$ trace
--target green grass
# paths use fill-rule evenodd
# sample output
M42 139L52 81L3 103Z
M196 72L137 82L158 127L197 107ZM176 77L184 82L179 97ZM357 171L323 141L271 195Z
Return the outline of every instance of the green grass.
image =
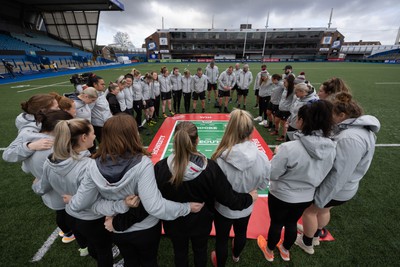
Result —
M397 253L400 249L398 194L400 190L398 160L400 156L400 147L377 147L373 163L369 171L362 181L359 192L354 199L345 205L333 209L331 222L329 228L336 240L332 242L325 242L317 249L314 256L305 255L295 245L292 250L292 261L286 264L278 257L272 266L399 266ZM79 258L76 243L62 244L59 238L39 263L30 263L30 260L55 228L55 213L44 206L39 198L31 190L32 177L22 172L19 164L13 164L0 161L0 212L2 219L0 226L0 266L25 266L30 264L36 266L95 266L94 261L87 257ZM399 122L397 111L400 95L400 66L396 65L345 63L292 63L296 74L305 71L307 78L318 88L320 83L333 76L343 78L351 88L356 99L363 107L367 114L376 115L382 124L377 143L382 144L400 144L400 135L398 129ZM5 147L16 137L15 118L21 111L19 104L34 94L55 91L61 93L73 91L73 87L66 83L61 86L52 86L25 92L18 93L16 91L68 81L69 76L58 77L4 85L0 85L1 94L0 105L0 147ZM240 266L263 266L268 265L260 253L254 240L249 241L241 257ZM161 266L173 266L173 252L169 239L162 238L159 254L159 262ZM110 70L96 72L107 81L115 80L120 74L127 73L131 68L125 66ZM159 71L161 64L144 64L135 66L143 73L153 70ZM205 67L205 64L167 64L168 68L175 66L191 69L192 75L198 66ZM264 128L257 125L258 130L269 145L277 144ZM282 73L283 63L269 63L268 68L270 73ZM142 135L144 145L149 145L160 124L151 129L151 136ZM253 110L254 102L254 94L251 90L247 106L253 115L258 115L258 110ZM259 70L261 64L249 64L254 77ZM207 105L207 112L217 112L211 105ZM217 64L222 72L229 64ZM213 248L214 238L210 238L209 249ZM30 85L29 87L11 88L20 85ZM227 266L233 266L229 260Z

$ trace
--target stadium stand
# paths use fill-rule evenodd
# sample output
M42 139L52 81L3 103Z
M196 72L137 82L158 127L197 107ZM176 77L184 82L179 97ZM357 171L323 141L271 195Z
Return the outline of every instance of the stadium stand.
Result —
M100 11L119 11L124 10L124 5L117 0L70 0L66 3L61 3L57 0L16 0L3 3L0 12L0 58L13 66L15 75L23 75L53 71L52 66L53 62L57 63L59 70L89 67L108 63L102 59L96 59L94 53ZM10 78L4 64L0 64L0 73L2 78Z
M382 60L399 60L400 58L400 48L396 49L395 49L383 52L377 53L368 57L369 59Z
M11 36L4 33L0 33L0 50L16 50L35 51L40 51L44 49L35 46L26 42L17 39Z

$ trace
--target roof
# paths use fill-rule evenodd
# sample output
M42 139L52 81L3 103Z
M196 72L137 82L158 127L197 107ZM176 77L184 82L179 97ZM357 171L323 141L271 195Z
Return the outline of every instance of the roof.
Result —
M43 12L68 11L111 11L109 10L118 11L124 11L124 5L118 0L14 0L14 2L19 3L27 7L31 6L36 9Z
M271 32L289 32L310 31L336 32L337 28L312 27L311 27L307 28L273 28L263 29L265 28L259 29L218 29L196 28L177 28L161 29L157 29L157 32L266 32L264 31Z

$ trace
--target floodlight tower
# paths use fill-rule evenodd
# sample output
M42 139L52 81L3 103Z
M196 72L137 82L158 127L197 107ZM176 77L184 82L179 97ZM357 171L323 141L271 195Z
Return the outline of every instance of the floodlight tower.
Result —
M400 26L399 28L395 42L395 45L400 45Z
M265 49L267 36L267 32L269 19L269 10L268 12L267 19L265 29L266 27L264 38L264 40L262 54L262 60L264 57Z
M330 28L330 27L332 23L331 24L333 12L333 8L332 7L329 20L328 24L328 28Z
M248 31L247 31L249 26L248 21L248 16L247 18L246 27L245 36L244 43L243 52L242 59L244 62L245 56L246 47L247 39L247 35Z

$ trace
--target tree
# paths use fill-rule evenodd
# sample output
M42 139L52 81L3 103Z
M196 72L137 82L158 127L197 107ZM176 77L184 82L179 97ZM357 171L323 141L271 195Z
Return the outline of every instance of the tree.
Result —
M128 48L133 47L133 45L128 34L129 33L123 32L118 32L113 36L115 44L119 45L123 48Z

